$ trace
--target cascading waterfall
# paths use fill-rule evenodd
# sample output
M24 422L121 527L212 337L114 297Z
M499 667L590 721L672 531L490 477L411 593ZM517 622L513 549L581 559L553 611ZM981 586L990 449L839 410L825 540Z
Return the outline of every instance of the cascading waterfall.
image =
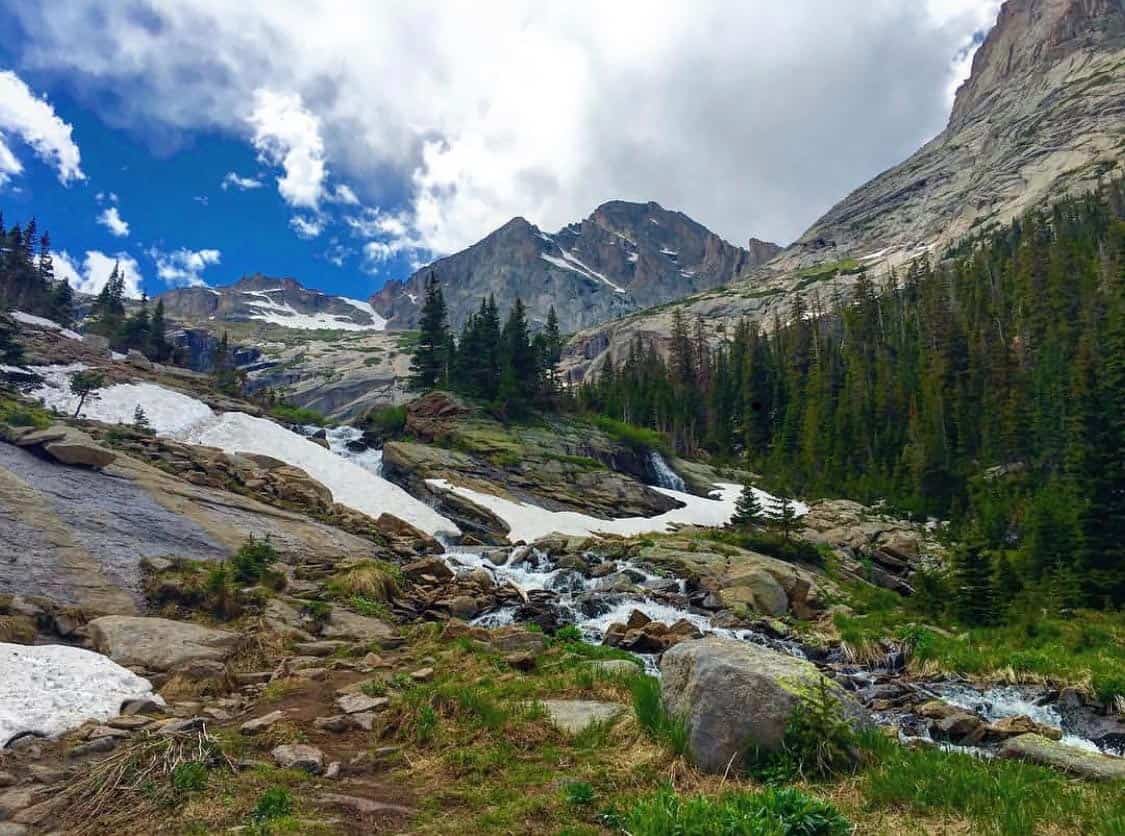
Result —
M649 458L652 471L659 487L685 493L687 492L687 487L684 481L666 462L658 451L652 450Z

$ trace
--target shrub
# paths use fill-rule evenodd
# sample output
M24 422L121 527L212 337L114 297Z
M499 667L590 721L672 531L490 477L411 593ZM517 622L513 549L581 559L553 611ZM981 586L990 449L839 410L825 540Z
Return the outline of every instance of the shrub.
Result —
M247 540L239 549L230 561L234 578L240 582L253 584L261 580L268 567L278 559L278 555L271 542L268 535L263 540L256 540L251 534Z
M399 434L405 429L407 415L405 406L399 405L395 406L389 406L373 410L367 415L367 422L371 431L381 437L393 437Z
M614 440L637 451L644 452L655 450L665 453L669 452L669 446L665 437L657 431L616 420L608 416L596 416L594 420L595 425Z
M820 677L816 686L802 696L801 703L794 711L787 725L780 750L750 749L746 758L748 770L757 778L768 783L782 783L798 779L824 778L853 768L857 759L857 736L842 714L839 700L835 696L827 679Z
M568 624L558 629L555 633L554 639L564 642L582 641L583 637L580 629L576 626L572 624Z
M257 822L264 822L285 817L291 815L293 810L293 804L291 795L288 790L282 787L270 787L260 796L254 809L251 814L251 818Z
M316 410L309 408L292 405L283 402L270 407L270 415L280 421L291 424L324 426L327 422L325 416Z
M636 801L626 812L608 815L609 821L633 836L665 836L669 834L721 834L725 836L772 836L776 834L791 834L803 836L845 836L853 831L850 824L831 804L809 796L792 787L766 789L761 793L731 792L714 798L700 795L681 799L670 787Z
M206 788L208 778L206 765L198 761L190 761L177 765L172 773L171 778L173 787L177 792L184 793L200 791Z

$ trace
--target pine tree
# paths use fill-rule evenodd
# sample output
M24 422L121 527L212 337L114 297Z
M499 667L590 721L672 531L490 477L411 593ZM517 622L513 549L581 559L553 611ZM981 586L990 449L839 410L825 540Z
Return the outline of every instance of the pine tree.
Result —
M73 417L78 418L85 403L88 399L92 400L97 398L97 390L105 386L105 378L103 373L95 370L84 370L71 373L69 380L69 387L72 394L76 395L79 399Z
M158 299L150 322L148 347L145 352L148 357L157 362L164 362L169 358L171 351L166 336L165 307L162 299Z
M448 350L450 339L446 307L441 289L436 277L432 272L427 279L425 295L419 326L420 330L419 340L414 349L411 365L410 387L424 392L447 383L449 365Z
M954 601L958 617L967 624L974 626L982 626L995 623L996 615L993 593L993 570L988 553L983 549L979 541L971 541L961 545L953 555Z
M0 315L0 363L12 365L21 365L23 361L23 353L22 346L16 341L15 336L16 329L14 323L5 316Z
M137 404L134 411L133 418L133 427L142 433L147 433L151 431L151 425L147 416L140 404Z
M751 484L747 482L743 487L736 504L735 511L730 521L730 525L739 528L747 528L759 524L763 517L763 509Z
M792 499L784 493L776 497L776 511L773 524L781 531L783 540L787 543L791 542L797 519L796 508Z

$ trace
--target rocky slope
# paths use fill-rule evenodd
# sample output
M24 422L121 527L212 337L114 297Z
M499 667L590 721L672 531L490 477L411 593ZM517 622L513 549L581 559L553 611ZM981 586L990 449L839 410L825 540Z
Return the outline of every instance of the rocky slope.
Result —
M293 278L275 278L257 274L244 277L232 285L221 287L190 287L171 290L157 297L164 302L167 317L186 324L208 323L261 322L302 330L326 329L355 331L364 330L382 330L386 324L366 303L307 289Z
M423 268L404 281L390 282L369 301L393 329L415 327L428 276L432 273L440 280L453 325L459 328L484 297L493 294L503 309L518 295L528 307L531 322L542 324L553 304L564 332L571 332L623 314L724 284L740 273L766 261L781 248L752 238L748 250L728 243L682 213L667 210L658 205L611 201L597 208L589 217L549 235L522 218L515 218L473 246Z
M994 27L974 57L971 76L958 91L947 128L907 160L861 186L832 208L792 245L763 268L750 271L728 287L698 295L681 303L688 318L702 317L715 338L732 319L744 316L766 321L789 305L794 292L827 294L830 281L843 290L863 267L875 275L918 256L938 257L959 238L1009 221L1033 205L1094 187L1101 177L1121 173L1125 150L1125 8L1121 0L1007 0ZM578 376L600 366L608 350L617 358L636 334L658 342L670 332L672 313L665 307L577 333L568 350L566 362Z

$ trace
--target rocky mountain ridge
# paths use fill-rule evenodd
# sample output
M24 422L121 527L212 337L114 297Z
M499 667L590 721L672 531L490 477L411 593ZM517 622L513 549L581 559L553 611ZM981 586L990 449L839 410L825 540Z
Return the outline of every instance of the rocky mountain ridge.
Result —
M471 247L426 266L405 280L390 282L369 300L391 328L411 328L416 326L427 279L433 273L441 283L453 327L459 328L485 297L492 293L503 308L520 296L533 323L544 323L553 304L564 332L571 332L635 311L720 285L774 256L781 247L751 238L748 249L732 245L681 212L669 211L654 202L643 204L617 200L602 204L589 216L550 235L522 218L515 218Z
M841 200L780 255L727 286L683 300L677 307L690 319L702 318L713 339L741 316L767 323L790 305L794 293L827 295L831 285L843 292L863 269L875 277L918 257L939 258L956 241L1012 220L1028 209L1057 198L1095 188L1101 178L1121 173L1125 147L1125 8L1120 0L1008 0L975 56L971 75L958 91L947 128L907 160L872 179ZM666 307L590 328L575 335L563 361L576 377L598 369L609 355L618 360L636 335L661 345L671 330L672 310Z

